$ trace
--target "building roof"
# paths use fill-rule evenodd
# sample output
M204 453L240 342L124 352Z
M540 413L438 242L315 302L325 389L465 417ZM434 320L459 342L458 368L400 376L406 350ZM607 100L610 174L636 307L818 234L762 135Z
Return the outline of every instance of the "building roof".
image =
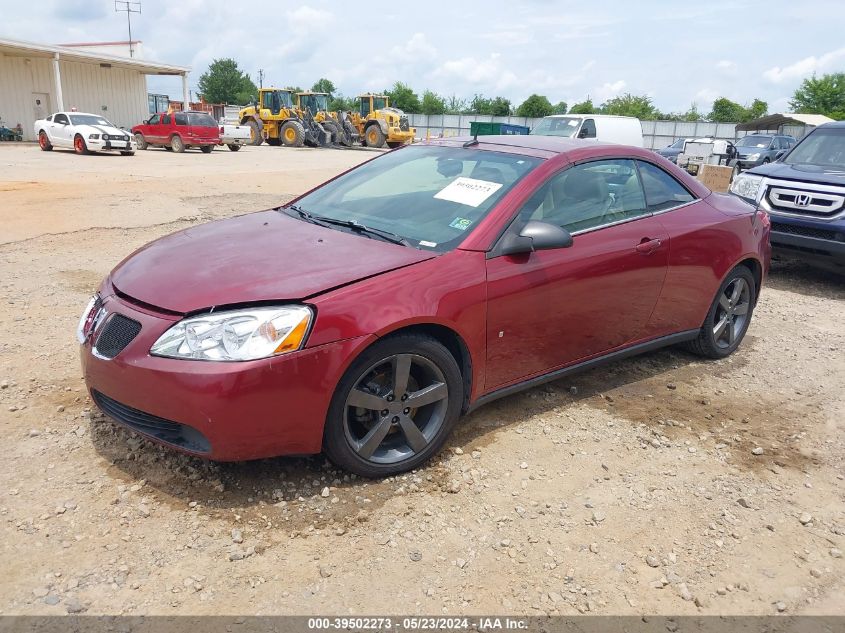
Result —
M796 125L817 126L834 120L824 115L815 114L785 113L768 115L745 123L738 124L735 129L738 131L778 129L781 125Z
M123 41L90 42L72 43L67 43L59 44L56 46L65 47L85 47L108 46L128 45L141 44L141 40L127 40Z
M53 58L57 53L61 60L95 64L107 64L111 67L135 70L146 74L163 75L182 75L191 71L190 67L167 64L157 62L86 51L79 48L40 44L3 38L0 38L0 53L9 56L43 58Z

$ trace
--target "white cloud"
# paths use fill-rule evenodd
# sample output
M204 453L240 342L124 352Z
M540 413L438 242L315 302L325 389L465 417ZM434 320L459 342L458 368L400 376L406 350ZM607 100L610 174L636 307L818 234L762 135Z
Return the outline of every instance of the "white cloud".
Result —
M716 64L716 68L722 70L731 72L735 72L738 68L736 62L729 60L721 60Z
M807 57L783 68L776 66L764 72L763 76L772 83L779 83L786 81L801 79L815 72L821 72L829 69L838 63L845 59L845 47L843 47L824 54L818 57L814 56Z
M502 56L498 53L492 53L489 57L482 59L470 56L444 62L431 74L435 77L458 79L471 84L490 86L497 90L505 89L518 83L518 79L515 73L505 68Z
M314 29L318 29L328 25L333 20L334 16L331 12L320 9L315 9L306 5L304 5L291 12L284 14L285 22L289 22L298 28Z
M594 96L593 99L594 103L601 103L620 94L625 89L627 85L626 81L622 80L618 80L611 83L609 82L604 84L593 92Z
M431 60L435 58L437 54L437 49L427 41L426 36L422 33L415 33L411 37L404 45L398 45L393 47L390 52L390 56L400 61L406 62Z

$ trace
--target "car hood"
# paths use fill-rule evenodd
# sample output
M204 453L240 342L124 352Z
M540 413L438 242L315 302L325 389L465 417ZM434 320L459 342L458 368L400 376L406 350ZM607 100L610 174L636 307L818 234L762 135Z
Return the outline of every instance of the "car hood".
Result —
M845 186L845 169L805 164L788 164L777 162L766 165L760 166L748 171L747 173L760 175L772 178L822 184L838 185Z
M274 210L270 210L200 225L169 235L144 246L121 262L111 273L111 282L117 291L141 303L182 314L217 306L265 301L302 300L325 291L385 272L433 258L436 254L307 223Z
M101 125L75 125L75 131L85 134L102 134L126 136L130 136L130 132L113 126Z
M747 156L751 154L763 154L771 150L768 148L742 147L736 147L736 149L738 156Z

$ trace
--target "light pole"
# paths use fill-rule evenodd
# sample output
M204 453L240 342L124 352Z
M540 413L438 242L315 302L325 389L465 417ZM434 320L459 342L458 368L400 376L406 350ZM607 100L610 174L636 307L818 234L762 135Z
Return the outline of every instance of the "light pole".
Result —
M134 57L134 53L132 40L131 23L131 13L136 13L141 14L141 1L136 2L124 0L115 0L115 12L126 12L127 16L129 39L129 47L130 57Z

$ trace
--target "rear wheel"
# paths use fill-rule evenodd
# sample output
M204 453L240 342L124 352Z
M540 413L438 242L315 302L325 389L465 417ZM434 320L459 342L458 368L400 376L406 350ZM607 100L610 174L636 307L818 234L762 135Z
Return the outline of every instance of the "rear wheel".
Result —
M257 146L262 144L264 140L262 132L262 125L255 120L250 120L247 124L250 129L251 140L250 145Z
M145 150L149 147L144 137L141 133L135 133L134 138L138 150Z
M378 124L372 124L365 131L365 142L368 147L372 147L379 148L384 146L386 139L384 134Z
M45 131L41 130L39 133L38 137L40 149L43 151L51 151L53 148Z
M690 349L697 354L716 359L725 358L737 349L745 335L749 326L756 301L756 287L753 275L747 267L741 265L733 269L722 283L715 297L698 337L689 344Z
M186 148L184 143L180 136L176 135L171 137L170 144L170 149L177 153L183 153Z
M401 335L383 339L369 348L352 364L338 384L329 409L325 430L324 443L326 453L333 462L350 471L366 477L380 477L394 475L414 468L425 462L441 448L459 417L463 400L463 382L456 360L442 344L431 338L419 335Z
M305 135L303 126L297 121L287 121L282 126L280 130L280 138L283 145L290 147L302 147L304 143L304 137Z
M213 151L214 147L213 145L204 145L199 147L203 153L210 153Z
M230 151L235 152L239 151L241 147L242 146L234 144L230 144L227 146Z
M81 135L77 135L74 139L74 149L77 154L88 154L89 151L85 142Z

